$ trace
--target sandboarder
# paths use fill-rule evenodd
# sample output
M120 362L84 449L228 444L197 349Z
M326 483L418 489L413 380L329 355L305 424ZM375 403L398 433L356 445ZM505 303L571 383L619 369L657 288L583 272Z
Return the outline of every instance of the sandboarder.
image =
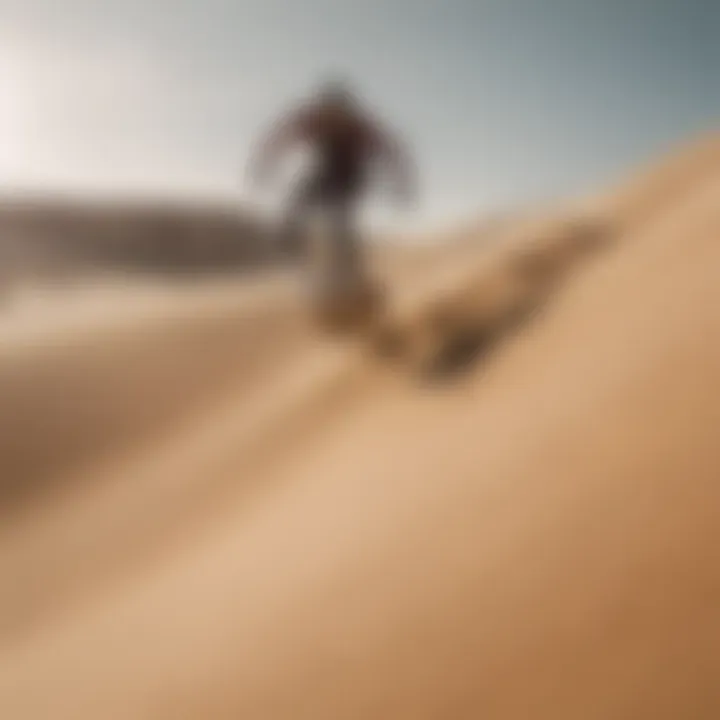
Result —
M314 98L289 113L277 122L260 144L250 163L250 181L261 185L266 182L283 152L300 145L306 145L313 152L314 162L301 176L290 195L280 234L280 246L284 252L295 258L306 258L306 222L309 212L316 209L329 213L333 222L334 249L338 254L341 268L359 268L360 252L355 224L357 207L369 183L372 167L379 160L391 169L397 198L408 203L414 198L415 183L410 160L399 139L382 127L361 104L352 91L341 81L333 80L323 85Z

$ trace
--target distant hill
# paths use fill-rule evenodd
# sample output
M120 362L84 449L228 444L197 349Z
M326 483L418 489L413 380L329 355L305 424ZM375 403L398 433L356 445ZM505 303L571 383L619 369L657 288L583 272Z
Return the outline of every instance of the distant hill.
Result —
M136 201L100 202L58 198L27 198L22 200L0 199L0 276L8 276L119 270L133 272L171 274L194 272L240 271L270 265L277 261L268 224L244 209L221 204Z

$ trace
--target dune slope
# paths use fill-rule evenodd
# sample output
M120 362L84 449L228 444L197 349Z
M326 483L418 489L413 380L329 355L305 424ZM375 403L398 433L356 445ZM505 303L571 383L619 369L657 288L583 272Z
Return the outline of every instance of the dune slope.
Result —
M543 312L495 353L483 369L448 385L422 386L348 348L311 346L297 382L278 391L280 415L267 412L268 441L248 451L235 445L242 423L232 396L162 444L115 465L115 487L144 467L150 474L134 496L182 475L171 459L182 449L198 461L193 475L225 489L212 503L194 501L170 543L59 612L7 638L0 650L0 715L15 718L238 718L313 720L362 717L425 718L711 718L720 712L716 673L720 636L716 610L720 591L716 481L720 470L718 384L720 361L720 174L704 170L676 202L647 202L627 233L557 285ZM26 524L4 544L18 573L36 536ZM478 289L452 293L452 309L461 314ZM99 502L85 517L101 517L118 503ZM610 220L631 225L616 205ZM340 378L328 394L318 393L330 377ZM130 526L139 516L127 506L122 516Z

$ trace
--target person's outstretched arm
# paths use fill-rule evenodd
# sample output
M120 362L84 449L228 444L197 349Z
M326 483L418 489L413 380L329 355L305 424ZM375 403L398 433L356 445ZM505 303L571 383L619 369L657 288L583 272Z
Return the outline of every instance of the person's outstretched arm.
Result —
M262 183L266 182L274 170L281 156L294 145L303 140L306 134L307 122L307 113L304 108L297 109L283 117L272 126L269 131L261 140L251 155L248 171L248 178L251 183Z

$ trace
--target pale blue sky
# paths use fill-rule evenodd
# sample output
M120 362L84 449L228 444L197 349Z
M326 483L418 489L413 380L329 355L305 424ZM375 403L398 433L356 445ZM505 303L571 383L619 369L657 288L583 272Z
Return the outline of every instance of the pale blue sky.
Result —
M493 207L540 200L594 188L689 136L720 124L720 2L711 0L217 0L0 0L0 182L10 186L83 188L244 194L239 181L251 139L264 123L309 91L324 72L338 70L356 80L361 92L391 124L404 131L416 152L421 171L423 206L414 221L454 219Z

